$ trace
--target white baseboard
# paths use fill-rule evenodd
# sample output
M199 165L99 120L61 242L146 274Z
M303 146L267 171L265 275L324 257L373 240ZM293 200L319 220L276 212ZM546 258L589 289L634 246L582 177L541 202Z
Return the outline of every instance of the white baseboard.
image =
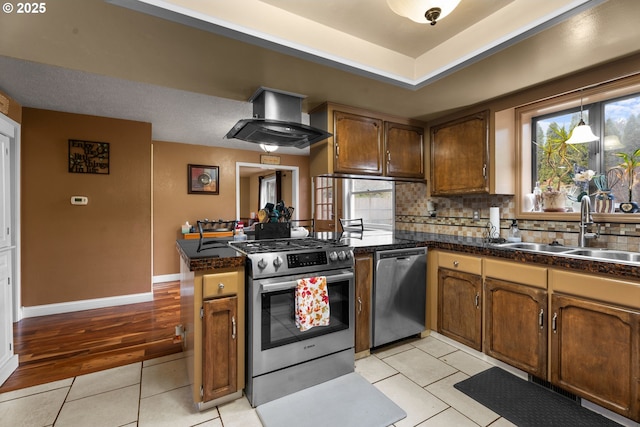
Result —
M174 273L176 274L172 274L153 276L152 281L152 283L161 283L175 281L179 281L180 279L180 273Z
M36 306L22 307L22 314L21 318L35 317L54 314L66 313L85 310L137 303L153 301L153 292L94 299L68 302Z

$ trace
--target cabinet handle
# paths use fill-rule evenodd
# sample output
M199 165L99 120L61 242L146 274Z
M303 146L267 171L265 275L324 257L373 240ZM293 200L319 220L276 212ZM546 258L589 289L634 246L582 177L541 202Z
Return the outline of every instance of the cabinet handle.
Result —
M337 159L339 156L339 145L336 141L335 145L336 149L336 153L335 156Z
M391 155L390 151L387 150L387 163L390 163L391 161Z
M232 339L235 340L236 338L236 321L235 316L232 316Z
M482 174L484 179L486 180L487 176L487 165L485 164L483 164Z
M457 261L453 261L453 266L457 268L459 266L459 262L456 260Z
M225 287L224 283L219 283L218 288L220 289L218 290L223 290Z
M557 313L554 313L552 320L552 329L554 334L557 333Z
M358 312L359 314L362 313L362 301L361 297L357 297L358 307Z
M539 325L540 329L542 329L544 324L544 320L543 322L544 316L544 309L540 309L539 316Z
M476 293L475 298L475 304L476 308L479 308L480 297L479 293Z

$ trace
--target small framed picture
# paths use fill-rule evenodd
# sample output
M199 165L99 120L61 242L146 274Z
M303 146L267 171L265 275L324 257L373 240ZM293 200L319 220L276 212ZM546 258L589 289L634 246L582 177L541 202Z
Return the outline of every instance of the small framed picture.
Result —
M219 195L219 167L215 166L197 165L188 164L188 194L208 194Z

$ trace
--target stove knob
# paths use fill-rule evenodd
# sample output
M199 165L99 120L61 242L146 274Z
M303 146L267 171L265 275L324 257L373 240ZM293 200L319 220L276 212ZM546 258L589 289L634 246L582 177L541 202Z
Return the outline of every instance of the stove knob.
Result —
M340 261L344 261L346 257L346 255L344 251L340 251L338 254L338 258Z
M345 255L347 260L351 259L352 255L350 251L345 251Z
M278 268L279 267L282 265L283 261L281 257L277 256L273 261L273 263L274 267Z
M257 264L259 269L263 270L264 269L267 267L267 264L263 257L258 262Z
M334 251L333 251L329 253L329 258L331 262L333 262L337 261L338 257L338 254Z

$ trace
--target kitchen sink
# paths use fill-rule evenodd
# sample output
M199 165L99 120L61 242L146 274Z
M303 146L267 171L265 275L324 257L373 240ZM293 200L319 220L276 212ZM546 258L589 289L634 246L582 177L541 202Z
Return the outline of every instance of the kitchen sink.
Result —
M571 247L566 247L558 245L541 244L528 242L516 242L512 243L508 243L502 244L497 245L497 246L506 248L537 252L563 253L576 249Z
M640 263L640 253L602 249L590 249L575 249L568 252L565 254L572 256L588 257L589 258L607 260L615 261L634 262Z
M611 250L604 248L589 248L569 247L558 245L554 245L526 242L496 244L497 247L531 252L544 253L553 253L560 256L569 257L586 258L598 261L605 261L627 263L636 263L640 264L640 253L627 251L615 250Z

